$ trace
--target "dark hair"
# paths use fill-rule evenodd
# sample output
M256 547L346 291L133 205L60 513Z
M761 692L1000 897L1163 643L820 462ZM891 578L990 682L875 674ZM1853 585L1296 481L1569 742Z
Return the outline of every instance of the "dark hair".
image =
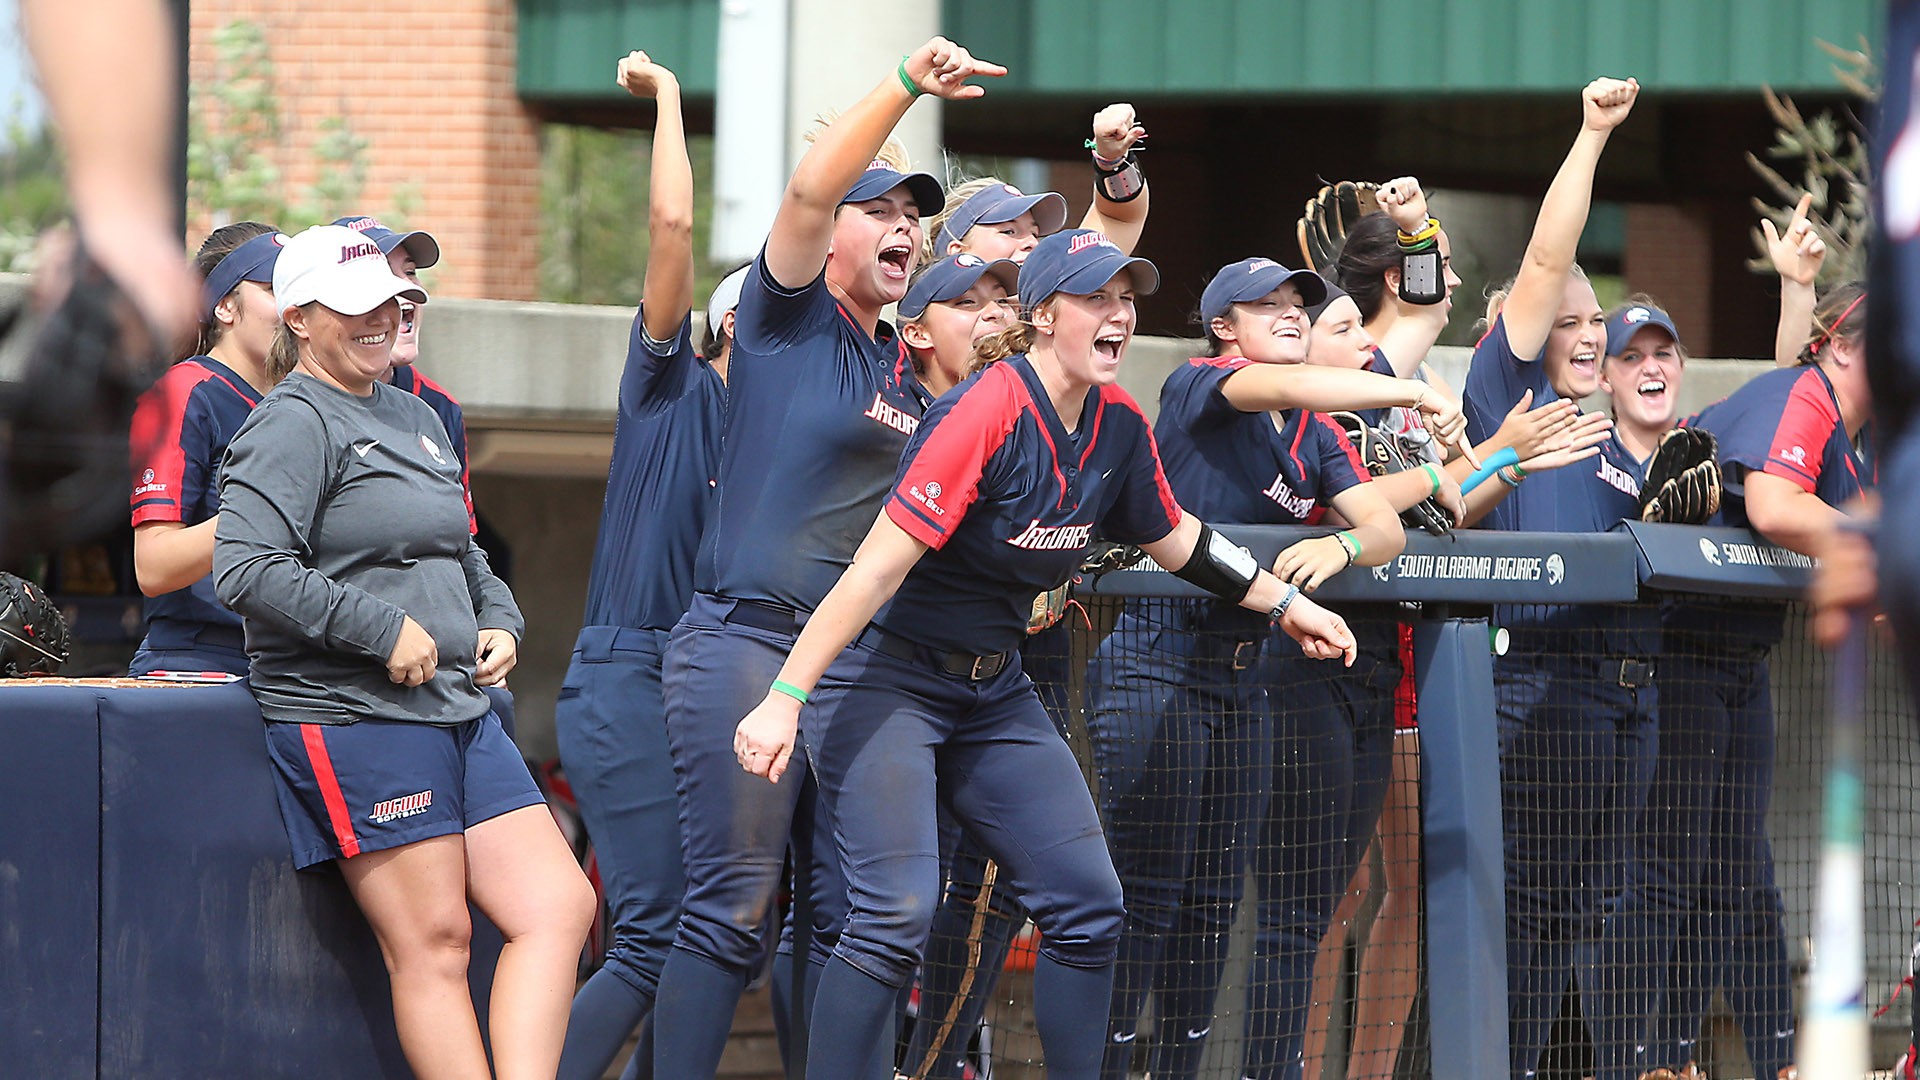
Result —
M717 360L727 342L720 325L708 324L703 326L703 330L699 353L701 357L710 363ZM719 280L724 281L733 274L748 266L751 262L743 262L728 269L721 274Z
M1334 283L1347 292L1359 307L1363 322L1372 321L1380 311L1386 298L1386 271L1400 269L1401 258L1395 222L1383 211L1376 211L1363 216L1349 228L1335 265Z
M241 221L216 228L206 237L193 258L193 268L204 283L221 261L241 245L257 237L278 231L273 226L257 221ZM199 327L191 355L207 355L225 333L217 319L211 319Z
M1827 345L1836 338L1857 346L1864 340L1867 324L1867 287L1865 282L1856 280L1835 287L1819 300L1814 309L1811 332L1799 355L1799 362L1804 365L1817 363L1826 355L1830 355Z

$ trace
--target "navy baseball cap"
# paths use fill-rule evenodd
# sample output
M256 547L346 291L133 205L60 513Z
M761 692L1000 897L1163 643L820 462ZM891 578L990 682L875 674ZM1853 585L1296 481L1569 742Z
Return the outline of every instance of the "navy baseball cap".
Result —
M241 244L221 259L209 274L203 286L203 300L200 321L203 325L212 325L214 308L243 281L251 281L271 288L277 259L288 238L276 231L254 237Z
M1226 315L1233 304L1254 300L1265 296L1284 284L1293 284L1299 293L1304 307L1324 303L1327 298L1327 282L1311 270L1294 270L1267 258L1256 257L1241 260L1222 267L1203 290L1199 311L1205 324Z
M989 261L969 253L962 253L936 261L920 273L896 308L901 319L917 319L932 303L950 301L962 296L975 285L982 276L991 274L1007 288L1010 294L1017 293L1019 265L1007 259Z
M901 173L882 161L874 160L841 201L843 203L860 202L880 197L898 186L905 185L923 216L934 216L944 207L944 192L938 180L925 172Z
M441 252L437 242L430 234L423 231L398 232L389 228L371 216L357 215L337 219L329 224L342 226L364 234L378 246L383 254L390 254L396 247L404 247L413 258L417 269L425 269L438 263Z
M1664 330L1678 347L1680 343L1680 337L1669 315L1658 307L1645 304L1629 304L1606 321L1607 344L1605 353L1610 356L1620 355L1637 332L1646 327L1651 326Z
M1145 258L1128 257L1118 246L1096 230L1072 229L1054 233L1042 239L1021 265L1018 278L1020 301L1029 310L1055 292L1084 295L1101 288L1123 271L1132 271L1132 283L1136 294L1147 295L1157 290L1160 280L1157 268Z
M971 196L943 223L936 240L938 249L945 249L948 244L962 242L967 232L976 225L1009 222L1030 211L1034 217L1037 234L1042 237L1058 231L1066 224L1067 205L1063 196L1055 192L1043 192L1036 195L1027 195L1011 185L999 184L984 188Z

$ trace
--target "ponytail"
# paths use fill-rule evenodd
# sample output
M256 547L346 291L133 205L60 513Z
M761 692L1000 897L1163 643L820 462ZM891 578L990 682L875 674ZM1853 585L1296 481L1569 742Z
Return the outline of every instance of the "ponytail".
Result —
M279 325L265 361L266 374L270 383L277 384L293 370L299 359L299 339L283 320Z
M1811 335L1799 353L1799 364L1815 364L1831 354L1831 342L1837 339L1857 346L1864 337L1867 323L1867 288L1863 281L1850 281L1831 290L1817 303L1813 313Z

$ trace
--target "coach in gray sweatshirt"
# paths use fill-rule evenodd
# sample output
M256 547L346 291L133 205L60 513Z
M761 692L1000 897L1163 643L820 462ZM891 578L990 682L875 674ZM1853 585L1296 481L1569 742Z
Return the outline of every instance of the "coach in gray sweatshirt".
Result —
M236 434L223 464L214 571L218 598L244 617L253 690L268 720L337 725L370 718L456 725L485 716L490 702L474 683L483 628L505 632L516 643L525 628L516 604L471 537L457 460L431 407L381 379L390 342L344 333L315 335L310 347L321 359L305 358L267 395ZM417 685L391 662L402 644L420 648L417 636L401 641L410 625L430 638L432 662L411 666ZM396 293L420 303L425 294L410 285Z

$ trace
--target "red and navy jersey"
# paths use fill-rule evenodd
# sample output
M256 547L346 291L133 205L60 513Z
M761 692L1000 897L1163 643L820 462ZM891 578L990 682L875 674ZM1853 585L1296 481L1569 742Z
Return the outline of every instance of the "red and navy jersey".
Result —
M462 409L457 400L440 385L420 372L415 364L395 365L389 372L389 383L419 397L429 405L439 418L447 434L453 451L461 465L461 481L470 523L470 533L478 534L477 519L474 513L468 464L468 445Z
M1637 519L1645 467L1615 435L1602 444L1599 454L1563 468L1530 474L1523 484L1507 493L1482 522L1480 527L1513 531L1590 533L1608 531L1623 520ZM1512 350L1503 319L1498 318L1472 354L1465 387L1464 404L1470 440L1477 444L1491 437L1526 390L1532 390L1534 409L1561 397L1549 382L1544 362L1519 358ZM1613 655L1648 656L1657 651L1657 612L1624 605L1547 606L1523 605L1496 608L1496 619L1509 628L1541 627L1606 630L1602 650Z
M135 527L152 522L175 522L189 526L205 522L220 511L219 474L228 444L262 397L244 378L211 357L195 356L174 365L140 398L133 418L130 443L135 448L132 463L131 522ZM240 629L241 618L216 600L210 575L183 590L145 599L145 610L148 621L163 620Z
M725 381L692 346L690 317L660 352L644 337L644 304L634 320L620 387L612 459L586 601L584 625L669 630L685 612L692 599L694 558L706 523L717 479L727 394Z
M1717 439L1725 494L1721 512L1728 525L1749 526L1744 507L1744 480L1753 471L1785 478L1837 508L1875 484L1877 467L1865 429L1859 447L1849 438L1832 385L1825 372L1814 364L1766 371L1685 423L1711 431Z
M1169 483L1183 505L1206 521L1242 524L1314 524L1323 519L1331 498L1370 478L1356 450L1340 427L1325 415L1297 409L1280 413L1239 411L1226 397L1222 388L1228 377L1255 362L1242 357L1197 357L1172 372L1162 387L1159 416L1154 431Z
M1066 432L1028 358L1022 354L991 365L935 402L908 447L883 510L896 525L931 547L874 622L889 632L935 649L979 653L1007 650L1023 641L1034 594L1061 585L1075 571L1094 534L1122 543L1148 543L1166 537L1183 518L1138 403L1117 385L1091 388L1075 433Z
M735 312L735 342L729 365L730 388L716 500L695 568L696 590L812 611L839 578L872 525L907 441L918 425L930 398L915 378L905 349L884 321L870 338L830 292L823 274L799 289L786 289L766 275L763 253L749 268Z

